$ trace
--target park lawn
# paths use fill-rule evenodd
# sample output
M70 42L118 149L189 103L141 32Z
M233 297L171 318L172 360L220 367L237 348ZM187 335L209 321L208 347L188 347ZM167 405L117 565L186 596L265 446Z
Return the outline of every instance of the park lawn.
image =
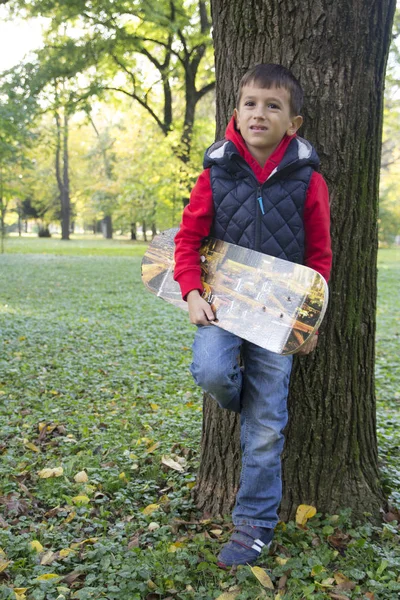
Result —
M278 527L272 555L263 557L259 564L268 571L274 590L259 582L248 566L229 574L215 567L215 554L229 534L229 522L203 520L193 505L190 495L195 479L201 430L201 397L188 372L193 329L185 314L146 293L140 281L140 261L144 245L126 242L35 240L6 240L6 253L0 259L0 599L31 600L54 599L183 600L283 598L290 600L364 598L376 600L398 600L400 589L400 532L397 524L353 526L348 513L324 517L318 514L302 529L292 522ZM384 486L393 503L400 507L400 357L399 293L400 257L399 249L382 249L379 256L379 287L377 368L378 428Z

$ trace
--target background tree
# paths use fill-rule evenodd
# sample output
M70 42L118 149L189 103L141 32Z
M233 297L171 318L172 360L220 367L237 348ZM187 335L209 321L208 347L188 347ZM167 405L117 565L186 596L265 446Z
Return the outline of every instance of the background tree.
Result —
M146 110L165 136L174 131L177 135L174 149L181 162L182 180L187 180L186 166L190 161L196 108L200 100L214 88L214 76L212 66L212 46L207 2L203 0L159 0L155 6L145 0L137 0L129 4L120 0L111 3L107 0L97 0L89 4L82 0L72 3L66 0L35 0L28 4L20 0L11 0L10 5L15 12L22 8L31 16L41 15L52 19L47 34L47 51L51 50L52 60L64 74L66 69L83 72L90 83L92 93L101 94L105 89L126 95ZM60 35L60 28L64 29L64 35Z
M284 0L212 0L217 90L217 136L221 138L235 103L235 95L241 76L251 66L260 62L277 62L291 69L303 85L307 101L304 108L305 124L302 134L316 145L331 195L333 247L334 258L329 309L315 354L295 361L289 402L290 414L284 458L284 493L281 509L282 518L290 517L300 503L314 504L321 512L333 512L344 507L351 507L354 517L365 518L366 512L377 519L384 500L379 479L375 425L374 366L378 189L381 142L384 76L395 4L395 0L339 0L333 4L325 0L308 4ZM210 513L226 513L231 507L238 480L238 439L236 418L221 413L214 403L206 401L202 448L202 461L196 495L200 506Z

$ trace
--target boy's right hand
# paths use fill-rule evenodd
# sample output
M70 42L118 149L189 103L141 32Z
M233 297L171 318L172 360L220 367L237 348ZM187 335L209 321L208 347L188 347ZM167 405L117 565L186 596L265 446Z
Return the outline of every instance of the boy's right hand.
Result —
M210 321L215 321L215 316L211 307L201 296L198 290L196 289L190 291L187 296L187 300L189 311L189 316L191 323L198 325L209 325Z

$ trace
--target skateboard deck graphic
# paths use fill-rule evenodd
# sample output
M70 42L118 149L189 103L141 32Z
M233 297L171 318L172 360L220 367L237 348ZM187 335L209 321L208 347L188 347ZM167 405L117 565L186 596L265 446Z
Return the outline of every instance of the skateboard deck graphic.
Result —
M203 297L211 304L217 320L214 324L251 342L278 354L286 355L296 353L315 332L321 324L328 302L328 287L323 277L312 269L219 240L207 238L200 249L202 280L204 288ZM174 258L174 239L177 229L169 229L157 235L149 246L142 260L142 281L149 291L174 305L187 310L187 303L182 300L179 285L173 280Z

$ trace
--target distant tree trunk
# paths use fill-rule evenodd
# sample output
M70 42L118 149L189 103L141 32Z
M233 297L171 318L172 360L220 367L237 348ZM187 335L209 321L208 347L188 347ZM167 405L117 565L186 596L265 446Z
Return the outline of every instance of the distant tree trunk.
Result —
M137 239L137 230L136 223L132 221L130 230L131 234L131 239L132 241L136 241Z
M70 232L70 202L69 179L69 167L68 144L68 117L65 107L64 112L63 125L61 125L61 117L56 109L55 116L57 132L57 138L55 162L56 174L57 181L60 197L61 211L61 226L62 240L69 240Z
M106 215L103 220L103 224L104 226L103 230L103 234L106 239L112 239L113 235L112 219L111 215Z
M154 238L157 234L157 228L155 223L153 222L151 227L152 235L152 239L154 239Z
M290 416L284 459L284 493L281 509L281 519L292 517L298 504L308 502L324 513L350 507L355 518L365 519L365 512L378 519L380 509L385 503L379 479L375 425L374 362L376 293L377 213L384 79L395 0L317 0L306 5L296 0L212 0L217 88L217 136L222 137L235 103L235 95L241 76L249 67L261 62L277 62L289 67L301 81L306 94L304 135L315 145L322 161L322 171L328 183L332 204L332 226L334 259L329 310L321 332L318 350L312 356L295 360L289 403ZM206 397L203 432L201 465L195 494L199 507L211 514L227 513L232 507L238 480L237 460L239 455L238 424L232 415L223 413Z
M147 226L145 221L143 219L142 226L143 235L143 239L146 243L148 241L147 239L147 235L146 228Z

